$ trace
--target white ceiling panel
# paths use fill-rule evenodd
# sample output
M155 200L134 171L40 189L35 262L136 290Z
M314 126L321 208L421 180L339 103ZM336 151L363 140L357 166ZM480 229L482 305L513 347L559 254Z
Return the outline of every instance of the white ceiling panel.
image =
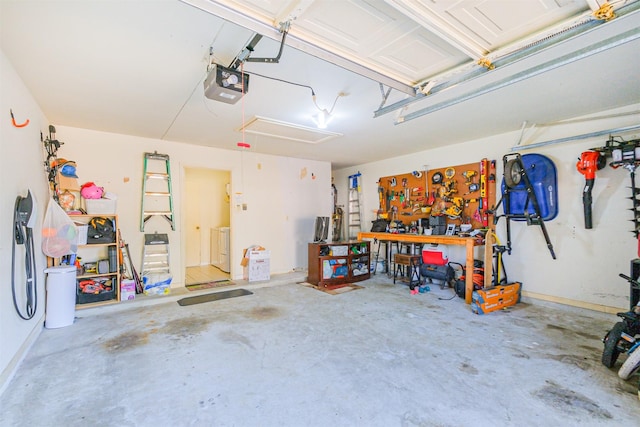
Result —
M467 29L467 34L471 37L480 37L487 41L487 50L492 51L502 46L527 37L540 31L579 14L590 10L586 2L581 0L573 1L561 6L556 1L546 0L493 1L484 0L476 2L463 2L477 4L456 10L447 11L455 20L453 25Z
M589 10L587 2L583 0L570 0L562 2L551 0L447 0L443 1L431 0L385 0L392 6L432 31L440 34L471 57L478 58L500 47L530 35Z
M308 40L317 45L326 47L347 57L356 58L363 64L409 84L415 84L426 75L436 74L462 63L467 58L437 35L424 29L414 21L398 12L381 1L371 0L332 1L314 1L292 24L292 33Z
M369 2L360 0L346 0L338 2L315 2L300 16L292 24L292 29L304 36L309 37L323 44L337 46L349 54L367 55L369 40L382 38L387 34L395 31L404 23L408 22L412 25L408 30L417 26L392 9L385 10L372 6Z
M377 68L386 70L398 78L416 84L425 76L434 75L462 64L467 60L466 56L453 49L437 37L421 28L417 28L415 31L404 34L398 38L381 43L375 54L368 58L371 64L376 64Z

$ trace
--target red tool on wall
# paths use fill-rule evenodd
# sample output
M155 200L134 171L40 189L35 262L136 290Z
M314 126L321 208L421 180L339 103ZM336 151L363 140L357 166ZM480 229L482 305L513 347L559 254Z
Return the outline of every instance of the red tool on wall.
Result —
M585 229L592 229L592 191L594 184L597 170L603 169L606 165L606 157L597 151L584 151L576 164L577 171L585 176L585 186L583 190L583 200L585 224Z
M489 208L488 201L488 192L487 188L488 174L488 159L485 158L481 160L479 168L480 180L480 201L479 206L481 210L482 222L483 227L488 227L488 212Z

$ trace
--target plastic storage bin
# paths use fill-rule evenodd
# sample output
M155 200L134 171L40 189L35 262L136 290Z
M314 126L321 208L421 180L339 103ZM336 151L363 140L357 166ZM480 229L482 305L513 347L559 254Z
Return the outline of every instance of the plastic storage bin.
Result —
M52 267L45 269L45 273L47 273L46 291L46 305L45 328L58 328L68 326L73 324L75 316L76 290L76 267L64 265Z

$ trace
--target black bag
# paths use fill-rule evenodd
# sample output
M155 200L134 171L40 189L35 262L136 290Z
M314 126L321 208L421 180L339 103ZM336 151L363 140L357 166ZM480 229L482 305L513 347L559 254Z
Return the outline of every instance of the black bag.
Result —
M371 232L386 232L389 224L389 221L388 221L384 219L377 219L373 221L372 220L372 225Z
M116 235L113 223L111 219L103 217L92 217L88 224L87 235L87 243L114 243Z

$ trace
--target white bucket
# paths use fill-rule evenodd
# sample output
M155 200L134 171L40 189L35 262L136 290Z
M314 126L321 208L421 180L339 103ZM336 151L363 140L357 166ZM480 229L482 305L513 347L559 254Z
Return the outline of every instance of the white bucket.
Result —
M46 305L45 328L58 328L68 326L74 323L75 315L76 293L76 267L64 265L52 267L45 269L45 273L47 273L46 292Z

